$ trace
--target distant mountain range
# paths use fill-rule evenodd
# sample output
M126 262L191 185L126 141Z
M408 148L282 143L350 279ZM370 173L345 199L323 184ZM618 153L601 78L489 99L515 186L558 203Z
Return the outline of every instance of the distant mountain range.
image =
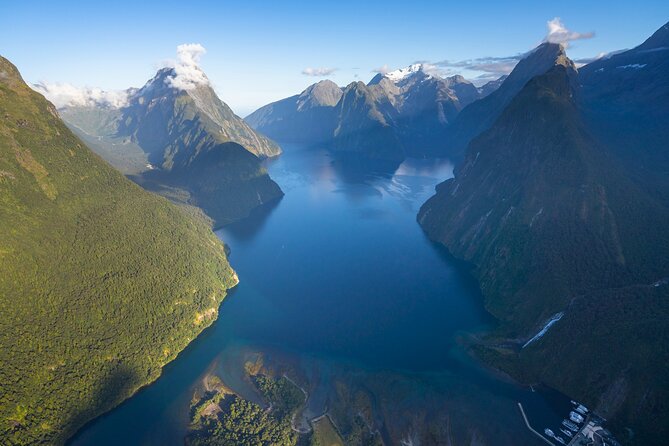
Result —
M439 185L435 194L421 209L417 219L432 239L445 245L453 255L471 262L482 287L487 308L503 323L497 333L476 349L483 358L526 382L544 382L578 399L613 421L620 435L632 444L662 444L669 434L669 349L669 173L669 25L665 25L639 47L594 62L577 71L560 45L544 43L524 59L494 93L462 110L450 130L452 148L467 144L463 162L456 168L455 177ZM555 314L563 315L541 339L525 346L526 342Z
M363 154L371 158L402 159L407 156L420 156L439 153L442 147L446 129L465 106L489 94L499 86L500 82L492 81L479 89L459 75L443 79L430 71L423 64L415 64L406 68L375 76L368 84L354 82L342 89L330 81L322 81L311 86L300 94L262 107L247 117L246 121L254 128L278 140L327 147L336 151Z
M219 225L244 217L256 206L280 197L282 193L263 168L259 159L278 155L282 152L277 144L252 129L223 102L218 97L208 82L202 82L185 89L175 87L170 82L176 75L174 68L163 68L141 88L127 90L128 102L119 108L108 104L64 107L58 111L68 125L100 155L141 185L175 200L201 207Z
M215 319L226 290L238 282L227 261L223 244L210 230L209 222L199 213L142 190L94 154L62 122L52 104L25 84L15 66L0 56L0 276L0 442L4 445L61 445L87 422L124 400L159 376L162 368Z

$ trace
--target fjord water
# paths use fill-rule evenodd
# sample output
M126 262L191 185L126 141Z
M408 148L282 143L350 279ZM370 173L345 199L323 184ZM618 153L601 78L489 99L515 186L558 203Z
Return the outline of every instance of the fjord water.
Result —
M545 398L497 377L479 366L465 354L457 338L484 329L494 322L485 313L478 287L465 268L425 237L415 219L419 207L433 192L436 184L451 175L452 167L448 162L409 160L399 165L334 158L323 151L285 146L283 156L268 163L269 172L287 194L281 201L257 211L251 217L216 232L231 248L230 260L241 281L221 305L219 319L164 369L162 377L114 410L87 425L70 443L76 445L155 444L183 444L191 392L202 376L215 367L233 389L244 394L244 383L239 377L245 350L282 352L294 358L341 370L353 370L364 379L364 374L391 373L395 384L405 379L427 384L429 391L436 403L448 406L455 420L466 420L472 427L515 437L515 444L537 444L522 422L515 401L522 401L532 408L532 416L541 424L555 416ZM421 396L406 404L420 405Z

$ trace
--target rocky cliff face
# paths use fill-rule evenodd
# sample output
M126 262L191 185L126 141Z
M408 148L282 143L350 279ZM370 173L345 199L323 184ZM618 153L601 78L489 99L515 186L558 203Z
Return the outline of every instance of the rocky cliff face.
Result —
M369 86L361 82L356 82L346 87L340 100L336 107L337 124L334 131L330 145L335 151L360 154L371 158L394 159L402 159L404 155L403 145L393 126L396 115L391 96L386 92L394 87L390 82Z

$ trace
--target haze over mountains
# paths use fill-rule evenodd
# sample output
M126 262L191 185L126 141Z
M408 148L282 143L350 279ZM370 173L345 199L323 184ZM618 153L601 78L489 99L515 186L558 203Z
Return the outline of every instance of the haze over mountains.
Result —
M126 97L117 104L106 101L71 102L60 108L59 113L72 129L98 153L120 170L148 189L158 192L174 200L201 207L219 226L247 215L254 207L276 199L282 195L280 188L269 177L261 164L261 159L278 155L282 152L277 144L252 129L217 97L206 76L197 65L197 56L186 46L180 47L181 60L173 67L163 68L140 89L125 90ZM37 87L49 96L49 88Z
M383 74L377 74L368 84L354 82L342 89L332 82L327 80L314 84L298 95L264 106L245 118L252 127L280 141L291 142L328 147L336 151L356 153L375 158L400 160L407 156L434 155L443 144L445 130L462 108L494 91L499 82L493 81L480 88L460 76L442 78L433 72L425 64L415 64L406 68Z
M669 362L667 321L669 317L669 248L668 153L669 105L669 26L665 25L639 47L592 63L577 71L559 45L545 44L520 63L495 93L465 109L455 121L459 144L470 141L454 177L438 186L436 195L421 208L418 219L431 238L444 244L454 255L474 264L489 310L502 321L499 337L478 348L482 356L525 381L542 381L580 399L604 416L615 420L619 426L632 426L637 444L653 444L668 434ZM520 348L553 314L565 314L539 342Z

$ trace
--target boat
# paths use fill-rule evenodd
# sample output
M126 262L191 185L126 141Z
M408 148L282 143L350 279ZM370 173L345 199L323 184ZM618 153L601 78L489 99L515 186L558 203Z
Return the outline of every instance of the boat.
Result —
M562 444L566 444L565 440L559 436L555 436L554 439L560 443Z
M586 415L589 411L584 405L580 404L578 404L578 406L574 409L582 415Z
M576 432L579 430L578 426L574 423L566 419L562 421L562 425L574 432Z
M572 421L579 424L583 422L584 420L583 416L576 412L572 411L571 411L569 415L571 421Z
M555 435L553 431L551 429L547 428L544 431L545 434L550 437L555 437Z
M564 428L561 428L560 431L567 436L571 438L572 436L573 438L573 433L569 430Z

